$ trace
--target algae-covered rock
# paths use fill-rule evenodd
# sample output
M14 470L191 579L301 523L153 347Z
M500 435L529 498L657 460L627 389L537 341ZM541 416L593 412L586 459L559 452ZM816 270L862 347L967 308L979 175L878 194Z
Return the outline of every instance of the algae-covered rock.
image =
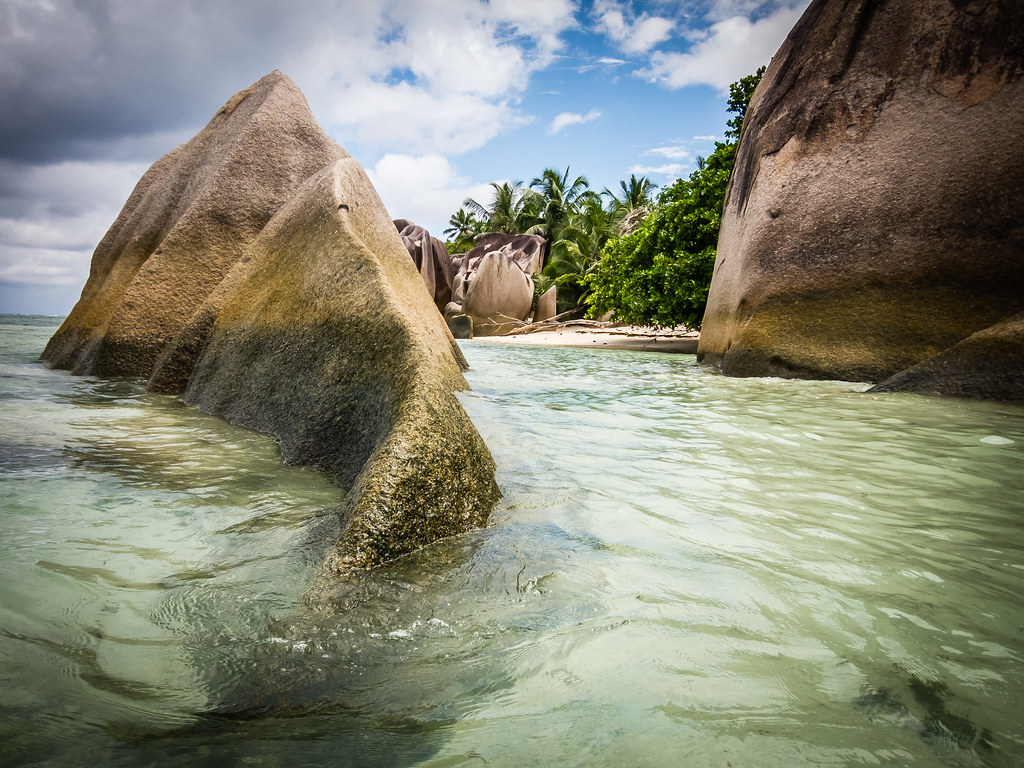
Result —
M814 0L774 58L750 101L725 204L716 265L700 339L700 359L719 364L726 374L798 376L878 381L927 359L1024 308L1024 212L1019 191L1024 184L1024 45L1024 18L1019 3L934 0Z
M357 161L343 158L313 177L277 214L247 252L247 271L219 311L185 394L186 401L230 421L276 436L287 461L315 466L352 488L342 512L346 528L328 563L338 573L384 562L439 538L482 525L498 495L491 456L454 394L467 387L460 368L462 356L433 304L391 220Z
M455 396L468 387L461 372L466 362L412 262L394 225L360 165L322 132L294 83L276 72L232 98L199 135L160 160L148 171L94 255L90 278L78 305L48 345L43 357L55 366L103 375L149 376L150 390L180 394L207 412L276 437L286 460L324 470L348 491L339 513L341 535L326 564L329 574L375 565L445 537L483 524L498 496L492 457Z
M158 160L143 176L118 217L95 250L89 277L80 299L41 356L52 365L79 373L148 377L162 354L278 209L310 175L347 153L325 134L311 114L302 92L288 77L276 71L231 98L198 135ZM184 370L176 376L178 390L184 385Z
M949 396L994 399L1008 401L1024 401L1024 312L972 335L963 341L918 365L896 374L872 388L870 392L911 392L937 394Z

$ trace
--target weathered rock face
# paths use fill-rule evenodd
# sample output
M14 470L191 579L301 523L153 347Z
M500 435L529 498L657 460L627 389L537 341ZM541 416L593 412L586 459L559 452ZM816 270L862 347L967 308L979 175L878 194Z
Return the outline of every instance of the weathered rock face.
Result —
M459 369L462 358L441 317L433 306L392 222L360 166L350 158L337 161L309 180L271 221L246 254L245 272L218 314L185 395L186 401L232 422L275 435L287 460L320 468L352 488L342 515L348 524L328 565L337 573L386 561L436 539L483 524L497 496L492 458L453 393L467 387Z
M197 136L158 160L139 182L119 216L95 250L89 278L78 303L41 356L56 367L100 375L149 376L159 357L278 209L310 175L347 153L326 135L311 114L301 91L284 75L276 71L230 99Z
M544 265L545 239L538 235L510 235L498 233L489 233L479 236L473 249L467 254L468 259L465 264L469 273L476 269L475 264L488 253L498 251L505 253L510 259L516 263L525 274L532 276L540 273Z
M515 320L525 320L528 316L533 302L534 286L532 278L523 272L516 262L505 253L494 251L486 254L479 262L468 283L462 309L465 314L472 318L474 335L500 335L515 327Z
M538 297L536 307L533 318L534 323L547 320L557 315L557 286L553 285Z
M632 233L638 229L643 222L650 214L650 209L646 206L641 206L629 212L623 219L619 226L619 236L624 237Z
M396 229L360 165L322 134L294 85L277 72L232 99L199 136L153 165L94 255L92 274L78 306L48 345L46 356L53 364L98 373L150 376L150 389L185 393L186 401L237 424L275 435L287 461L318 467L349 489L339 513L342 533L324 569L331 574L378 564L435 540L483 524L498 495L492 458L454 394L468 386L460 373L466 362L433 304ZM202 267L205 259L217 262L217 269ZM247 141L266 151L242 149Z
M1012 401L1024 401L1024 312L976 333L949 349L876 385L870 392L919 392L961 397L985 398Z
M473 333L482 336L503 334L515 327L515 321L527 320L533 304L534 287L533 276L540 273L543 266L545 239L535 235L508 235L493 233L482 236L471 251L455 259L458 269L453 282L452 301L444 310L446 316L451 317L463 314L471 318Z
M407 249L438 309L442 311L452 299L452 286L456 271L455 267L445 245L440 239L431 236L428 230L405 219L395 219L394 223Z
M700 357L735 375L782 375L878 381L920 362L1024 308L1024 211L1018 190L1024 185L1024 120L1024 17L1017 2L938 0L814 0L775 57L751 100L725 205L716 266L700 340Z

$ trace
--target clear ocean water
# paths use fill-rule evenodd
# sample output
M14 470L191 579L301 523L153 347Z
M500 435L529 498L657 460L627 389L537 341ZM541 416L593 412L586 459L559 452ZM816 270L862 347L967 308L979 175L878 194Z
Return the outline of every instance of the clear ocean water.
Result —
M272 439L230 426L130 381L107 381L49 370L34 361L59 322L51 317L0 317L0 766L118 766L637 766L1014 766L1024 757L1024 407L904 395L868 395L851 383L726 379L698 366L691 356L464 343L472 389L462 400L495 456L503 497L486 529L445 541L339 586L336 610L311 611L302 598L337 527L332 511L344 492L310 470L283 465Z

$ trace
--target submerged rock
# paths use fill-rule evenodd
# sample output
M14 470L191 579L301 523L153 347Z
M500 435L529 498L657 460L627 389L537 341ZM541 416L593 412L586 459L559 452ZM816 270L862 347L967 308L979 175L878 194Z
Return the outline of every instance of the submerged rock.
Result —
M972 335L963 341L918 365L896 374L872 388L870 392L919 392L961 397L987 398L1009 401L1024 400L1024 312Z
M406 219L395 219L394 223L408 251L437 307L441 312L452 299L452 287L456 269L444 243L439 239L430 235L429 230Z
M314 119L299 88L277 70L231 98L198 135L158 160L142 177L121 212L94 252L90 274L79 301L41 355L51 365L84 374L149 377L158 359L278 209L310 175L347 153L327 136Z
M297 87L278 72L232 98L198 137L158 161L146 174L94 256L90 278L80 302L47 347L44 357L56 367L109 375L150 376L150 389L178 393L207 412L276 437L286 461L317 467L349 490L338 514L341 533L325 565L332 575L381 563L436 540L483 524L498 496L491 456L454 394L468 388L461 372L466 362L424 286L391 219L359 164L326 136L311 116Z
M341 572L385 562L436 539L482 525L498 495L491 456L453 393L467 388L460 369L461 354L432 304L391 220L359 164L349 158L334 163L315 176L280 210L246 254L252 265L221 308L185 394L186 401L243 426L276 435L287 461L318 467L352 488L342 513L347 526L329 561L330 570Z
M946 0L814 0L777 53L750 102L725 205L717 259L700 340L699 357L734 375L779 375L879 381L931 357L1024 308L1024 212L1018 191L1024 182L1024 122L1020 118L1024 95L1024 18L1015 2L957 3ZM993 360L989 372L998 378L998 364Z

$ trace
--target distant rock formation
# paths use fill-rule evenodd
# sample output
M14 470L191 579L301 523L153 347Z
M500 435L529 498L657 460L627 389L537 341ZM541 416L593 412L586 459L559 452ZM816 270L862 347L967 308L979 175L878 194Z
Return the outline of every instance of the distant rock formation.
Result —
M339 515L344 530L326 565L331 574L379 564L433 541L483 524L498 496L491 456L454 395L467 386L461 372L466 362L429 297L395 227L360 165L322 133L295 84L277 71L234 97L196 138L158 161L146 174L94 256L91 276L79 303L43 353L54 366L107 375L149 376L152 390L181 393L204 411L277 437L286 461L315 466L349 489Z
M406 219L395 219L394 223L427 288L439 310L443 311L452 298L452 287L456 269L444 243L440 239L431 236L428 230Z
M1024 15L1014 2L961 3L950 0L814 0L772 61L749 105L725 206L716 265L701 335L699 357L734 375L778 375L878 381L917 364L1024 309L1024 214L1019 191L1024 185L1024 122L1021 118L1024 95Z
M471 318L473 334L482 336L503 334L516 327L516 321L525 321L529 316L533 304L534 290L533 276L539 274L543 266L545 238L535 235L509 235L493 233L481 236L471 251L454 259L458 269L453 282L452 301L444 310L446 319L464 316Z
M557 315L557 285L551 285L544 293L538 296L533 318L533 322L538 322L547 320Z
M651 213L650 209L646 206L640 206L630 211L622 220L619 226L618 232L620 237L624 237L636 231L644 221Z

